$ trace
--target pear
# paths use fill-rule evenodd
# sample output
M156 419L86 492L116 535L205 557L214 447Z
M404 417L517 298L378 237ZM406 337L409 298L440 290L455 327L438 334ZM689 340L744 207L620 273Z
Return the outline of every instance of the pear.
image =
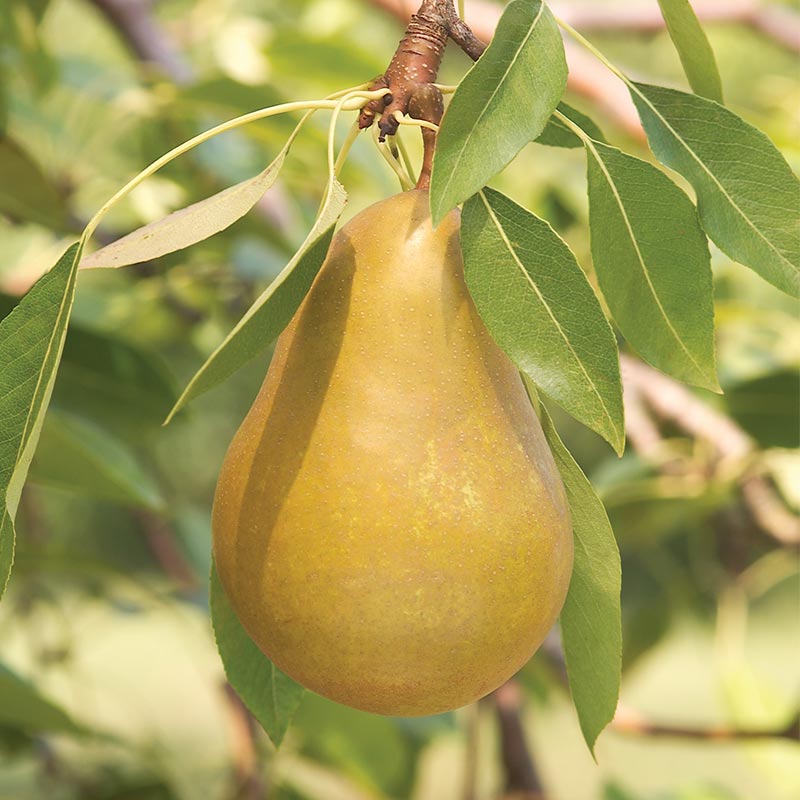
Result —
M223 587L249 636L279 668L309 689L348 706L385 715L411 716L437 713L463 706L489 693L520 669L541 643L561 609L571 576L573 548L569 511L558 472L516 368L491 339L466 289L459 243L460 212L454 211L433 231L425 191L413 190L377 203L356 216L336 236L313 286L278 341L263 387L230 446L218 482L213 511L213 555Z

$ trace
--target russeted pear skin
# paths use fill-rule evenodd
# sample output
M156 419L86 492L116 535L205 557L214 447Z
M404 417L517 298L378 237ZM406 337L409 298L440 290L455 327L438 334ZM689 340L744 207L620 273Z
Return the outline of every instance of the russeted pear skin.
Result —
M279 668L311 690L346 705L380 714L406 716L432 714L463 706L491 692L521 668L539 646L562 608L571 575L573 547L569 513L561 480L516 368L494 343L476 311L465 284L459 242L460 214L455 210L433 231L425 191L413 190L382 201L361 212L338 233L313 286L279 340L262 389L229 448L218 483L213 512L213 555L223 587L248 634Z

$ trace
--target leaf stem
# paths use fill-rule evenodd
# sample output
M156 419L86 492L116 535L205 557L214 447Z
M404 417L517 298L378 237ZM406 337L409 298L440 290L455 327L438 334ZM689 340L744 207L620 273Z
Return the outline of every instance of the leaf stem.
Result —
M380 129L373 125L373 137L376 145L381 155L398 177L403 191L407 191L414 188L414 184L411 180L409 176L398 162L392 156L386 143L380 141Z
M623 81L626 85L631 86L631 80L618 68L599 50L581 34L571 26L559 17L554 15L554 18L557 24L582 46L590 52L614 74Z
M386 93L385 89L369 91L357 87L338 92L322 100L290 102L254 111L229 120L197 135L167 152L134 177L109 199L89 221L81 238L84 243L88 242L102 219L114 205L127 196L136 187L168 163L192 149L218 135L243 126L252 122L285 113L297 111L314 111L322 109L333 109L337 113L342 110L359 110L365 101L375 99Z

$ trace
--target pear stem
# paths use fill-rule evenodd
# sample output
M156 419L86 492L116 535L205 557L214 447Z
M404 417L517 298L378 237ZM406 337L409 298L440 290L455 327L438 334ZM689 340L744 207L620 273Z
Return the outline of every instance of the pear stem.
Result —
M436 130L443 113L442 94L435 84L448 38L452 40L474 60L478 59L486 47L460 17L453 0L422 0L417 13L413 15L386 71L369 85L371 90L388 89L386 94L369 102L362 108L359 120L359 128L368 128L377 120L380 142L397 133L399 122L406 115L429 122L431 126L421 126L424 150L423 162L417 188L428 188L436 138Z

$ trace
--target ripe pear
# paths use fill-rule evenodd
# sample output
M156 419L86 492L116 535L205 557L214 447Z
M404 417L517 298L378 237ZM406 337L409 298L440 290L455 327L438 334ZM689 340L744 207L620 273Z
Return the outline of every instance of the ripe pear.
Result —
M516 368L492 340L473 304L465 284L459 242L460 212L454 211L433 231L426 192L417 189L390 198L361 212L337 234L313 286L279 340L263 387L229 448L218 483L213 512L213 555L223 587L249 636L280 669L311 690L348 706L387 715L410 716L438 713L468 704L492 691L519 670L539 646L561 609L571 576L573 546L569 513L560 477Z

